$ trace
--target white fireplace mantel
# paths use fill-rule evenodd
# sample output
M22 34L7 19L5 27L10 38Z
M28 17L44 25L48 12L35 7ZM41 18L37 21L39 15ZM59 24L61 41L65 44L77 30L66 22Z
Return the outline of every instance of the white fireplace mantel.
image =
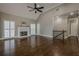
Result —
M18 36L20 36L20 32L25 31L27 31L27 36L31 35L30 34L30 27L18 27Z

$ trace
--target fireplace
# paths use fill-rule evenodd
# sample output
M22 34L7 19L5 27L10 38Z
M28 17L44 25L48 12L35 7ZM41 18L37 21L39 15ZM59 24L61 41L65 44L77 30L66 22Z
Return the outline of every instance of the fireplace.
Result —
M18 36L29 36L30 35L30 31L29 28L31 27L18 27Z
M27 36L27 31L21 31L20 34L20 36Z

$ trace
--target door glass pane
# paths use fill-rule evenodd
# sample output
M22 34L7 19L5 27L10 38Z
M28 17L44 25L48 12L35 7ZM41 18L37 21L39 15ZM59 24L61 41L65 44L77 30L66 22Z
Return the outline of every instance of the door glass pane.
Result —
M9 21L4 21L4 29L9 29Z
M10 24L10 29L14 29L15 27L15 22L11 21Z
M9 37L9 30L4 30L4 35L5 39L7 37Z
M10 30L11 32L10 33L10 37L14 37L15 35L15 30Z

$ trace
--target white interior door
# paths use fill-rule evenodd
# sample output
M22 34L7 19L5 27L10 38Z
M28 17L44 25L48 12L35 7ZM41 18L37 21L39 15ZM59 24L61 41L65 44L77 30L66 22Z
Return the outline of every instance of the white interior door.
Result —
M77 36L78 24L78 19L76 18L75 17L71 23L71 36Z

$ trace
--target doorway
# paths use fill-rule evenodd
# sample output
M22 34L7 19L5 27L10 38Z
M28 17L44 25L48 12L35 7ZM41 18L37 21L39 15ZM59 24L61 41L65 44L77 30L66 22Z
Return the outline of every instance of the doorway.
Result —
M69 32L70 30L70 36L77 36L78 34L78 18L72 18L70 19L69 20L69 24L70 22L69 28L70 26Z

